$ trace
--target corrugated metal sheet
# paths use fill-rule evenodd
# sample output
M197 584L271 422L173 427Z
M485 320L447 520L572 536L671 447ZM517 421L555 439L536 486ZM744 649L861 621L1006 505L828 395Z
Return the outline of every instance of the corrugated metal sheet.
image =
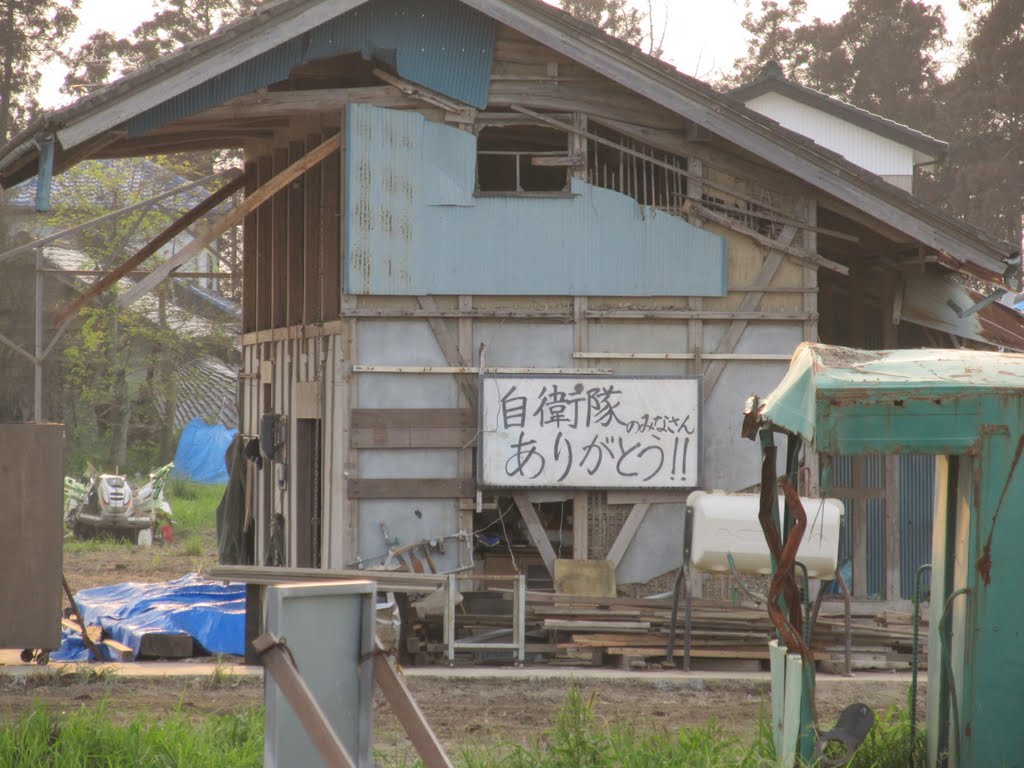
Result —
M482 109L486 107L493 56L496 26L493 20L455 0L437 0L423 4L415 0L373 0L367 4L236 66L129 120L127 124L129 136L139 135L160 126L202 111L229 99L285 79L295 65L317 59L357 52L367 59L374 59L394 68L401 76L450 97Z
M875 597L884 596L885 586L885 507L883 499L871 499L866 502L867 524L867 596ZM827 493L829 487L844 488L853 488L853 457L845 455L833 457L831 467L831 477L823 477L823 487ZM853 517L856 507L853 499L840 497L846 511L841 528L839 560L841 564L852 557L852 539ZM884 456L866 456L866 488L880 488L884 486Z
M932 527L934 508L935 457L930 455L902 455L900 459L900 564L901 597L912 600L914 593L914 582L918 567L931 561ZM931 582L927 576L924 582L926 588Z
M868 550L866 558L867 570L867 584L868 596L876 598L885 598L885 502L883 498L866 500L867 520L867 536ZM885 483L884 456L864 456L866 467L866 487L876 489L883 488Z
M965 311L983 299L983 295L958 282L950 275L924 273L907 280L901 312L903 319L963 338L1018 351L1024 351L1024 315L1015 309L996 302L987 305L979 311L962 318L958 316L957 310Z
M443 294L632 296L637 295L722 296L726 290L726 247L724 238L694 227L680 218L646 208L624 195L574 180L571 197L474 197L475 137L463 131L426 121L421 115L363 105L348 106L346 290L357 294L400 295Z

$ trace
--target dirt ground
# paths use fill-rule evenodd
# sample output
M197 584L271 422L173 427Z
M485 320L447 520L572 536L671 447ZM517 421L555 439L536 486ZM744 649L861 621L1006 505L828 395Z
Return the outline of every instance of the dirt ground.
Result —
M234 712L262 705L262 677L228 674L212 660L194 660L195 676L134 677L89 666L34 668L32 675L14 674L0 665L0 720L9 721L37 705L64 711L106 703L107 712L126 719L142 711L154 716L180 710L200 718L208 714ZM550 666L537 669L483 670L478 677L467 677L464 669L455 675L440 667L410 670L408 684L443 743L450 749L507 742L531 743L550 729L575 673L551 677ZM750 741L768 701L768 683L761 674L750 680L724 678L713 673L667 674L652 670L627 673L607 669L600 679L592 679L595 669L578 674L577 684L584 697L592 699L599 722L633 722L645 728L670 730L717 721L725 733ZM115 551L66 552L65 572L73 590L126 581L160 581L173 579L213 563L212 539L202 554L182 543L148 549L126 546ZM846 705L863 700L881 714L895 704L906 704L907 676L872 674L848 680L820 676L817 700L821 724L831 724ZM408 749L400 727L379 695L375 705L375 740L379 749L402 754Z

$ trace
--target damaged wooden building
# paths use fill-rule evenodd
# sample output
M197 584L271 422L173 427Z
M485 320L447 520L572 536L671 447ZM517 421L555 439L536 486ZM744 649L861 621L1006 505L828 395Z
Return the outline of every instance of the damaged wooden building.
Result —
M758 449L739 435L744 399L774 389L802 340L876 348L969 344L1024 350L1024 329L1017 314L992 298L1018 289L1019 250L926 205L887 180L745 105L538 0L280 0L43 119L0 149L0 180L5 188L38 173L41 197L51 175L85 159L227 149L243 156L246 200L208 234L243 225L243 362L239 397L240 431L263 440L266 461L249 476L253 563L330 568L378 568L406 555L405 565L435 571L524 572L533 584L548 582L556 558L612 560L619 585L648 583L680 566L686 492L695 487L736 491L758 483ZM900 504L916 468L896 458L834 472L827 493L847 499L847 539L857 593L897 599L907 593L911 528ZM191 258L186 248L119 297L125 306ZM807 492L816 493L815 463L808 456Z

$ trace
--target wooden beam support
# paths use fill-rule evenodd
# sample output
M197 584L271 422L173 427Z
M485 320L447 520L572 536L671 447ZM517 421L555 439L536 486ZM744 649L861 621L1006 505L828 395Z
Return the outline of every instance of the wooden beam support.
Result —
M239 223L253 210L257 208L283 189L292 181L339 149L341 145L340 137L335 134L301 159L276 175L240 204L179 252L161 265L132 289L121 296L118 302L122 308L129 306L169 276L173 271L193 258L218 237L231 227Z
M643 502L634 505L609 551L607 558L617 568L629 546L632 542L650 507L650 503Z
M463 356L460 350L457 338L453 336L445 321L432 313L427 319L440 348L449 366L460 368L465 368L471 365ZM459 378L458 383L461 392L471 407L476 408L478 401L476 383L467 378ZM433 296L419 296L418 300L421 307L424 311L435 313L439 310Z
M528 495L521 492L512 495L512 497L526 525L531 538L537 549L550 575L554 579L554 563L556 559L556 554L548 538L545 530Z
M59 325L72 316L98 296L134 270L171 240L220 204L244 187L246 183L246 175L242 173L191 209L180 218L166 228L132 256L94 282L76 299L59 313L54 320L54 325Z
M421 104L418 100L406 95L392 85L339 89L316 89L296 91L260 91L236 97L205 111L176 122L174 126L185 126L230 120L250 121L257 118L272 117L286 117L304 114L317 114L342 110L349 104L369 104L386 108L412 108Z
M845 276L849 275L850 271L849 267L821 256L808 250L781 244L777 241L735 221L725 214L713 211L703 205L693 204L693 210L700 216L719 225L746 236L763 245L773 248L803 264L824 267Z
M404 478L400 479L384 478L367 479L349 478L347 484L348 499L457 499L473 495L476 489L472 480L457 478ZM356 448L350 443L349 448Z
M774 248L766 256L760 272L755 280L754 287L769 285L782 264L783 254ZM716 348L715 352L729 354L734 352L747 326L747 321L733 321L729 329ZM725 368L726 361L714 360L708 366L704 374L703 391L704 402L708 402L717 383ZM752 290L743 297L738 311L747 312L756 310L760 304L764 294ZM792 242L798 231L795 226L788 225L778 234L777 245L787 246Z
M441 744L407 686L402 675L391 662L378 639L375 639L375 651L373 655L373 665L374 679L413 746L423 761L424 768L454 768Z

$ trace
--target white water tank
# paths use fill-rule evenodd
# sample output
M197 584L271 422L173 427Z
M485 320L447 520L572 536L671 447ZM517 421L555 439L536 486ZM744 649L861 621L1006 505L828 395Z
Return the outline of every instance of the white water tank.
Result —
M703 571L729 572L728 554L732 556L738 571L742 573L771 574L770 556L765 537L758 520L759 495L696 491L687 496L687 504L693 511L691 561L693 567ZM844 510L842 502L833 498L817 499L801 497L807 517L807 526L798 551L797 560L806 566L810 578L832 579L838 563L840 526ZM779 509L783 509L783 498L779 496Z

